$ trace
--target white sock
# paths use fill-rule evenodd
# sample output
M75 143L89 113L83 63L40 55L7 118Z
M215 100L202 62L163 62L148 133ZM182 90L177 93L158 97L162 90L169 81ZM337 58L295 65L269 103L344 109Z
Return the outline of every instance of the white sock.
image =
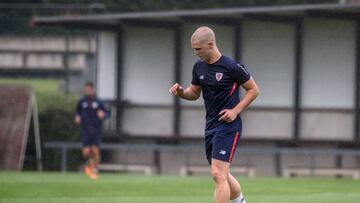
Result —
M232 203L246 203L245 199L242 193L240 193L240 195L236 198L233 200L232 199Z

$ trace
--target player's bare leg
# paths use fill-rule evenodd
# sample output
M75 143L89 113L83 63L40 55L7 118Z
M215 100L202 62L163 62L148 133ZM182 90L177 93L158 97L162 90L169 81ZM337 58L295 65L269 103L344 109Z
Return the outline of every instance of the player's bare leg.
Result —
M92 172L92 170L89 163L91 158L91 148L89 147L84 147L83 146L82 151L83 158L86 164L84 170L84 171L86 174L86 175L90 176Z
M90 157L88 163L88 167L84 170L86 170L87 174L90 178L95 180L96 179L98 178L97 173L97 169L99 162L100 159L99 150L97 146L92 146L88 149L90 149Z
M228 177L228 181L230 189L230 201L231 199L233 203L246 203L241 191L241 187L239 182L237 181L235 177L230 174L232 173L229 173Z
M90 147L83 147L82 150L82 154L85 161L87 161L90 157L90 151L91 153Z
M238 197L241 193L241 187L239 183L234 176L230 175L232 174L230 173L229 172L228 177L227 179L229 184L230 190L230 199L232 200Z
M222 161L214 159L212 159L211 168L211 173L215 183L215 195L214 193L216 203L228 203L230 199L230 187L228 181L229 167L229 163Z
M93 168L97 169L100 162L100 151L98 147L99 146L94 145L91 147L92 157L92 164Z

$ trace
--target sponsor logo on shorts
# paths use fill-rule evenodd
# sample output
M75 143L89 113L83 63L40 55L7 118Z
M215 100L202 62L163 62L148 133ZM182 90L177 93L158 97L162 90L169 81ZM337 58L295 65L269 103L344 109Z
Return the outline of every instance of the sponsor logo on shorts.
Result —
M226 151L225 150L221 150L219 153L219 154L224 155L226 155Z

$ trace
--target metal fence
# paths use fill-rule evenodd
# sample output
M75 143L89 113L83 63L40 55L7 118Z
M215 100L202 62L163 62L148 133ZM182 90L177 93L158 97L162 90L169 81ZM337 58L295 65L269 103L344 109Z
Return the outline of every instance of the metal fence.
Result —
M360 172L360 149L342 149L306 148L296 148L282 147L278 148L274 147L251 147L245 146L239 148L236 153L244 157L251 155L269 156L269 155L273 157L273 161L276 168L276 175L280 176L284 175L283 170L285 169L282 163L284 156L304 156L309 158L309 159L304 168L308 170L310 177L314 175L317 169L316 156L331 156L336 158L337 162L342 162L342 159L346 156L351 156L357 159L356 167L351 169ZM141 152L148 151L152 151L154 159L153 165L158 174L161 166L160 166L159 157L161 152L174 152L185 153L185 158L182 164L187 166L192 153L196 152L203 153L203 145L194 144L184 145L158 144L117 144L105 143L101 145L101 150L118 151L137 151ZM46 149L61 150L61 172L67 172L68 150L75 149L81 149L81 143L73 142L44 142L44 148ZM341 164L334 167L334 169L343 169ZM248 159L245 165L252 165ZM126 165L131 163L121 163Z

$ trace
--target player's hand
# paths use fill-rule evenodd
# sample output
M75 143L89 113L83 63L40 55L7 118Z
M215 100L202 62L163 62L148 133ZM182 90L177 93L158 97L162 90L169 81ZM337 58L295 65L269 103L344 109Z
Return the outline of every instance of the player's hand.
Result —
M220 121L231 122L235 120L238 114L233 110L231 109L226 109L222 110L219 114L221 116L218 120Z
M97 112L97 115L100 120L103 120L105 117L106 116L104 111L99 109Z
M80 124L81 122L81 117L78 115L76 115L75 118L75 122L76 124Z
M180 85L177 83L175 83L169 90L169 92L176 96L181 96L183 94L184 90L184 88Z

